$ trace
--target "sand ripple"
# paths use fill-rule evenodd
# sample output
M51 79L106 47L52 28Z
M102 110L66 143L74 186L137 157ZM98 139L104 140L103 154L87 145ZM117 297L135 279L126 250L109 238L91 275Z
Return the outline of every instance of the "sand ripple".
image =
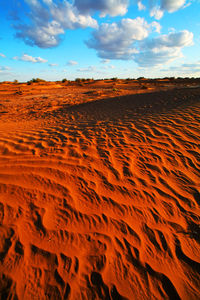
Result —
M180 99L175 105L170 95L162 94L156 96L156 104L146 96L134 96L140 101L132 103L130 95L128 99L118 98L115 108L113 100L103 102L99 101L75 106L65 106L46 112L43 125L34 125L9 129L2 128L0 134L0 260L1 279L0 292L2 299L163 299L200 299L199 283L200 279L200 183L199 179L200 171L200 105L198 101L188 102L181 98L184 93L180 94Z

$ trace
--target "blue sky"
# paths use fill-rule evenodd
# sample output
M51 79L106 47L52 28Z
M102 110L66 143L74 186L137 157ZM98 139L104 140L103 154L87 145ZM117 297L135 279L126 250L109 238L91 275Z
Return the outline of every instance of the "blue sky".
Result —
M136 78L142 76L154 78L167 76L200 77L200 0L194 0L72 0L12 0L6 1L0 0L0 17L1 21L0 42L0 81L13 80L26 81L36 77L42 78L46 80L59 80L66 78L71 80L78 77L85 78L108 78L112 77L125 78Z

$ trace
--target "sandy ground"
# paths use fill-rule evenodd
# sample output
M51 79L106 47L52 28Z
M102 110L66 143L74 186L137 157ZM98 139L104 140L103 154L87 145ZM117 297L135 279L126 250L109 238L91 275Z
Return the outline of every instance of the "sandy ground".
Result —
M0 84L0 278L0 299L127 299L131 300L136 299L200 299L200 134L200 88L193 83L177 83L169 81L140 82L136 81L107 81L80 84L70 83L17 84L5 83Z

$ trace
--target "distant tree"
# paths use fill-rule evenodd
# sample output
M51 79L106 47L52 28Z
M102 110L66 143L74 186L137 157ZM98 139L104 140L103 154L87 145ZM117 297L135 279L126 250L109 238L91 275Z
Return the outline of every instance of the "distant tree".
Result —
M37 83L41 82L45 82L45 80L44 79L36 78L32 78L32 80L28 81L27 80L27 84Z
M84 83L85 82L88 80L84 78L77 78L76 77L75 82L80 84L82 86Z

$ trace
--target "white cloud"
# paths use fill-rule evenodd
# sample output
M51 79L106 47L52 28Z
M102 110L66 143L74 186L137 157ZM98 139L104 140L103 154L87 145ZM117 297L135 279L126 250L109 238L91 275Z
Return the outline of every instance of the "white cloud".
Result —
M193 33L186 30L178 32L171 32L166 35L161 35L152 39L148 38L150 32L155 31L159 33L161 28L159 23L153 22L149 24L142 18L138 18L134 19L123 19L117 23L103 23L93 34L92 38L85 43L91 48L97 50L98 56L104 59L113 59L134 60L140 67L159 66L170 62L176 59L183 57L182 50L185 47L193 45Z
M106 65L101 68L105 70L115 69L115 66L113 65Z
M50 63L49 66L51 67L55 67L59 65L55 63L54 63Z
M200 73L200 61L198 61L194 63L186 63L176 66L172 66L166 69L161 69L161 71L166 72L164 73L172 71L177 73L175 74L180 74L180 75L184 74L188 76L189 73L191 77L192 76L197 74Z
M75 0L75 5L81 13L85 14L87 13L88 14L92 12L93 11L99 11L101 16L103 17L106 15L114 16L126 14L129 3L129 0L100 0L96 1L92 0Z
M7 66L0 66L0 79L1 77L4 81L5 79L5 77L10 76L12 76L13 75L11 71L10 72L11 68Z
M135 56L135 60L138 64L141 67L145 67L143 68L150 67L159 66L170 62L178 58L184 57L183 56L180 49L178 48L163 48L161 49L153 49L146 51L142 52L139 54Z
M103 66L100 68L97 67L93 65L83 68L80 68L76 70L77 72L82 73L93 73L93 75L102 74L100 75L105 74L106 74L108 70L113 69L114 69L114 66ZM106 73L105 71L106 69Z
M64 31L58 22L54 21L50 21L52 22L41 24L34 24L33 26L25 25L20 25L16 26L17 31L16 36L17 37L23 39L25 43L32 46L36 45L41 48L48 48L53 47L58 45L60 41L60 39L59 35L64 33Z
M67 1L59 2L55 0L25 0L29 6L30 10L29 18L29 22L30 23L26 24L22 21L16 24L15 28L17 32L16 37L24 40L24 42L30 45L36 45L41 48L48 48L57 46L61 40L60 36L64 34L66 29L70 29L83 28L88 27L97 28L97 21L89 15L84 15L80 14L77 8Z
M141 1L138 1L137 5L138 3L138 8L141 12L141 10L145 10L146 8L142 3Z
M172 32L167 35L162 35L158 37L151 39L146 40L142 42L140 46L144 49L146 48L149 49L155 49L155 48L159 49L163 47L182 47L189 46L193 45L193 33L190 32L186 30L182 30L184 31L176 32Z
M186 0L161 0L161 4L160 6L162 10L165 10L169 12L174 12L181 8L182 7L183 7L186 2Z
M103 23L97 30L93 32L93 37L86 42L87 46L91 48L96 49L98 53L98 56L104 59L131 59L134 54L138 52L135 42L145 39L152 30L159 31L161 26L156 22L149 24L142 18L139 17L135 19L128 19L130 18L123 19L117 23Z
M164 13L163 10L161 10L158 6L154 6L150 11L150 16L153 17L158 20L162 18Z
M187 0L148 0L148 5L150 12L150 16L153 17L158 20L161 19L165 11L172 13L182 8L186 8L191 3L187 3ZM142 0L137 0L138 8L139 10L143 9L144 4L143 6Z
M4 58L7 57L2 53L0 53L0 56Z
M27 54L24 54L20 57L17 56L13 57L14 60L18 60L27 62L38 63L45 63L48 61L40 57L33 57Z
M80 68L75 71L79 72L95 72L96 71L96 67L94 66L90 66L86 68Z
M191 70L192 71L197 69L200 70L200 61L199 61L195 63L186 63L182 64L182 66L184 69Z
M11 68L7 66L0 66L0 71L6 71L11 70Z
M160 33L161 29L161 25L157 22L155 21L151 23L151 28L156 30L155 31L155 32Z
M89 14L80 14L77 8L68 2L64 1L64 2L58 4L54 3L50 6L50 10L52 18L55 20L60 24L63 29L69 29L84 28L89 27L96 28L98 27L97 22L96 20L92 18Z
M74 66L78 64L78 62L73 60L71 60L67 62L67 65L72 66Z
M179 58L183 57L182 50L183 47L190 46L193 44L193 34L186 30L177 33L173 32L166 35L162 35L159 37L151 39L147 39L141 42L139 46L141 50L134 56L134 60L138 63L138 65L142 67L157 66L167 63Z
M183 7L184 9L188 7L192 4L193 1L195 1L195 0L191 0L191 1L187 3L187 1Z
M102 59L100 62L100 63L105 64L109 63L111 61L108 59Z

